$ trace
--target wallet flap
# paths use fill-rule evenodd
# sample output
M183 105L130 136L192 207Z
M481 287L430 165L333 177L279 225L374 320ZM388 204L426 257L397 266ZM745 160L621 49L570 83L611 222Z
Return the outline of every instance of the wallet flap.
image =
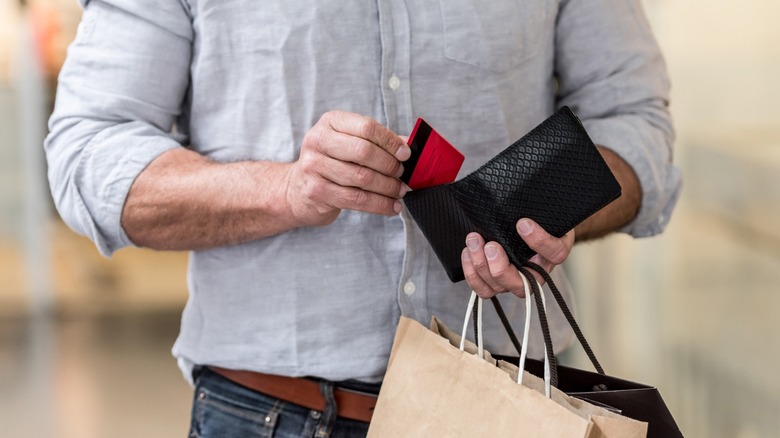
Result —
M404 199L407 208L414 219L431 245L450 279L454 282L461 281L464 277L461 261L461 248L457 249L452 245L456 242L464 242L467 234L477 229L476 225L470 221L464 210L455 198L450 189L450 183L416 191L409 192ZM424 196L407 196L415 192L425 192Z

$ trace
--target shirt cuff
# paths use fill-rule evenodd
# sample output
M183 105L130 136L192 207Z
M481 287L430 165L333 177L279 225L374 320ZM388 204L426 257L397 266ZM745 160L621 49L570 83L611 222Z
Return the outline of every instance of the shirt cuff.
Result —
M139 122L130 122L105 129L95 136L84 148L74 177L81 182L76 185L82 189L81 200L86 211L82 212L82 217L89 222L90 237L95 243L100 253L107 257L122 247L133 245L121 226L121 218L123 207L130 189L137 176L155 159L164 152L182 146L176 139L149 125Z
M682 177L680 170L671 162L671 138L660 130L649 126L640 116L623 116L605 119L583 120L583 124L594 142L613 151L632 167L640 183L642 191L642 200L640 209L635 219L620 230L635 237L648 237L661 233L667 225L681 191Z

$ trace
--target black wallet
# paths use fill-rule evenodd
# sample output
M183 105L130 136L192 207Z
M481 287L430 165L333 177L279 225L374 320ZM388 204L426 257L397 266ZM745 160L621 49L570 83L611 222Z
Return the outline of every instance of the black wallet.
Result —
M501 244L513 264L518 267L535 254L518 235L515 227L518 220L526 217L534 220L553 236L561 237L585 219L621 195L620 186L577 117L568 107L563 107L527 134L475 171L458 181L409 192L404 197L405 206L432 246L452 282L464 280L461 258L467 233L478 232L488 241L495 241Z

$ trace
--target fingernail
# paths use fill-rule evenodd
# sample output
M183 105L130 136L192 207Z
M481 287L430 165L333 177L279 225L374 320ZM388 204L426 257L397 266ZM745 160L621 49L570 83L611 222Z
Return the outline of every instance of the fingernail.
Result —
M402 165L400 165L398 171L397 171L395 176L396 178L400 178L403 175L404 171L404 166Z
M406 161L411 155L411 150L408 146L404 144L397 151L395 155L396 158L401 161Z
M406 184L402 183L401 186L399 193L399 197L402 197L410 190Z
M475 251L479 248L479 243L478 239L474 238L469 238L471 239L467 239L467 246L470 251Z
M464 249L464 251L462 251L462 260L468 262L472 261L471 260L470 254L469 251Z
M402 209L402 205L400 201L395 201L393 207L393 208L396 213L400 213L401 209Z
M522 219L518 222L517 227L518 233L524 236L530 234L533 230L533 226L532 222L528 219Z
M490 260L492 260L496 258L498 254L498 251L494 244L489 244L485 246L485 253L486 257Z

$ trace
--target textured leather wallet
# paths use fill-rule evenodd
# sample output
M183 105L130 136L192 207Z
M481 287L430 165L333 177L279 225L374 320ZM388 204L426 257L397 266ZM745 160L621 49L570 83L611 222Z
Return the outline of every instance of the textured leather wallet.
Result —
M518 267L535 254L518 235L515 226L518 220L525 217L533 219L552 235L561 237L585 219L621 195L621 188L579 120L568 107L563 107L523 137L475 171L458 181L407 193L403 199L408 210L430 243L452 281L457 282L464 279L461 261L466 235L471 232L478 232L488 241L496 241L502 245L512 263Z

